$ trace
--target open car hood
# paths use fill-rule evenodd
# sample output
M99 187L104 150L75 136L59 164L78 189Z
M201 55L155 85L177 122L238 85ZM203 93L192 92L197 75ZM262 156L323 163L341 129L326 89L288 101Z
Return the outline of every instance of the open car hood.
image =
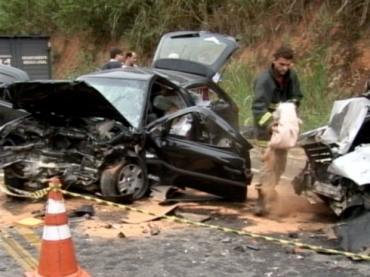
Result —
M370 100L364 97L355 97L351 98L342 100L338 100L334 102L331 114L329 123L327 127L320 137L320 141L326 144L336 143L338 147L338 153L342 155L348 152L362 125L365 119L368 114L370 107Z
M299 140L299 144L303 145L312 143L319 142L329 145L334 144L336 145L338 154L342 155L348 152L362 125L365 119L369 116L370 104L370 100L364 97L355 97L352 98L334 101L332 108L328 125L306 132L300 135Z
M29 78L28 74L24 71L20 69L6 65L0 64L0 84L5 83L11 83L17 81L25 81L29 80Z
M239 47L235 38L219 34L203 31L181 31L177 32L172 32L162 36L154 57L152 66L155 68L171 70L194 74L206 77L211 78L218 72L231 56Z
M113 104L96 89L84 81L71 81L49 80L47 81L39 81L17 82L3 86L0 90L5 94L6 100L12 103L14 109L22 109L30 113L49 114L64 116L93 117L102 117L116 120L121 122L128 127L132 127L123 115L115 108Z

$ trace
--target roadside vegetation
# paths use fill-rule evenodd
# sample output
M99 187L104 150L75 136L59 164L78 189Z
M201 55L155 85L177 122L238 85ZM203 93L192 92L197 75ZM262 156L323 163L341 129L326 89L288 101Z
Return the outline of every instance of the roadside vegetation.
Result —
M358 79L349 62L358 55L352 50L354 43L367 35L366 30L369 24L369 0L248 0L105 0L8 0L0 2L0 35L41 33L52 35L60 34L78 38L94 46L81 49L75 54L83 57L85 64L66 74L65 78L72 78L79 74L93 70L100 65L95 60L97 48L113 41L124 41L149 63L161 35L166 32L177 30L208 30L231 35L240 39L241 49L250 53L247 57L236 57L227 67L222 85L236 100L240 109L241 122L250 123L250 109L253 77L268 65L272 48L278 44L289 44L297 51L297 58L295 68L299 74L305 98L302 104L301 115L306 130L326 123L333 100L356 92ZM56 63L58 53L53 53Z

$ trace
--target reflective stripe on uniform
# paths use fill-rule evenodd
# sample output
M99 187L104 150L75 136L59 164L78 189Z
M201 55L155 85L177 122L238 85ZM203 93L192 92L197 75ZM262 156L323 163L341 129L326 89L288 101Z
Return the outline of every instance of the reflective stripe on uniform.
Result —
M261 127L262 126L272 118L274 116L269 112L268 112L264 114L261 118L258 123Z
M297 106L298 102L299 102L298 99L291 99L286 102L291 103L292 103Z
M255 143L256 145L263 148L267 148L268 147L268 143L269 141L256 140Z
M270 103L269 105L269 109L277 110L276 109L278 108L279 104L279 103L274 104L276 103Z

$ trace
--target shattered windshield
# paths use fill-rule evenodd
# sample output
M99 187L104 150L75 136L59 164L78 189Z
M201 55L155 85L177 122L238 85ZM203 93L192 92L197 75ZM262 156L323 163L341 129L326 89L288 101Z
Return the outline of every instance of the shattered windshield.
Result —
M97 78L86 78L85 80L92 86L96 89L117 109L134 128L138 128L140 123L142 113L144 106L145 97L147 86L147 82L140 80L115 79L111 78L107 79Z
M168 38L164 40L159 53L158 59L178 59L191 61L200 63L206 65L211 65L215 63L217 59L221 56L227 45L219 40L214 35L209 37L176 37Z

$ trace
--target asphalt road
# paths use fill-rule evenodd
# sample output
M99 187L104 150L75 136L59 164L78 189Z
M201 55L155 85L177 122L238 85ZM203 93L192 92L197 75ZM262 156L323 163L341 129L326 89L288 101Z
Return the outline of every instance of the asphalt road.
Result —
M339 277L350 276L367 276L370 266L369 262L354 262L342 256L331 256L308 251L293 253L291 248L268 242L195 227L188 227L184 229L167 231L147 238L122 238L112 239L92 238L80 234L77 226L72 225L74 243L78 259L79 265L91 274L91 276L112 277L133 276L137 277L160 276L218 277L227 276L240 277L281 276L312 277L333 276ZM24 269L0 246L0 276L7 277L22 276ZM21 235L13 228L6 231L37 259L38 255L37 249L29 245ZM312 234L303 234L297 239L317 244L329 244L325 241L317 238L311 238ZM41 235L42 227L36 231ZM221 222L212 222L218 224Z
M184 228L176 230L161 230L158 235L143 238L131 237L109 239L87 236L80 229L78 223L71 223L71 229L79 265L93 276L121 277L126 276L145 277L169 276L214 277L231 276L235 277L274 276L318 277L327 276L369 276L370 262L362 261L353 261L343 256L327 255L307 250L295 251L292 247L280 245L274 243L197 227L184 226ZM0 245L0 277L7 277L22 276L27 268L34 268L37 263L42 232L42 228L35 229L35 234L29 231L25 233L16 228L0 227L0 231L3 241ZM337 249L339 244L335 241L328 241L318 234L306 232L301 232L292 238L287 234L272 234L275 238L291 239L301 242ZM209 223L239 229L240 225L238 218L212 219ZM4 237L9 240L8 245L20 245L13 247L19 256L17 260L12 256L4 243ZM286 178L294 176L294 170L288 170ZM254 162L253 166L258 169L258 162ZM288 168L294 168L291 164Z

